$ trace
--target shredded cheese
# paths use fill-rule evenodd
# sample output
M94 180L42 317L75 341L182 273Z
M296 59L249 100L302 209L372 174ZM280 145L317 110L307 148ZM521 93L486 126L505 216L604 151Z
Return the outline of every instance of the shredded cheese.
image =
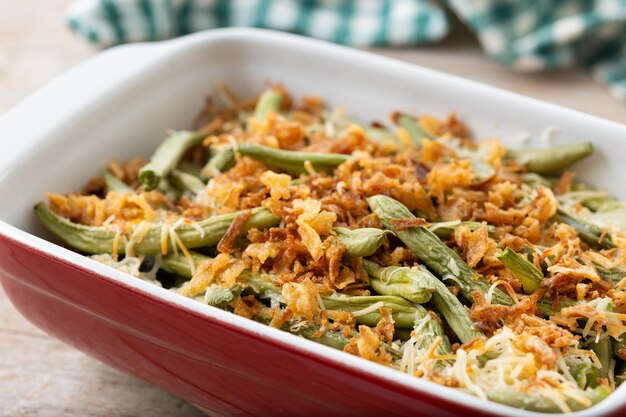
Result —
M450 258L447 266L453 275L458 276L460 273L460 269L458 265L454 259L452 258Z
M376 311L382 307L384 307L384 303L381 301L379 301L361 310L356 311L352 313L353 317L359 317Z
M463 289L465 288L461 281L456 277L455 276L450 274L447 274L442 277L442 281L451 280L455 282L459 288Z
M492 298L496 288L501 284L507 291L507 292L516 303L518 302L518 299L514 289L511 287L510 283L504 280L497 280L491 285L485 298L487 303L487 304L491 304Z

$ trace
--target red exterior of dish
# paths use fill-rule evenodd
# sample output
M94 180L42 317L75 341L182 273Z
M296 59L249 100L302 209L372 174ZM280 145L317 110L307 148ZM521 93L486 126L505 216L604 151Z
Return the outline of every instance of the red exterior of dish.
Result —
M0 234L0 271L4 288L11 300L24 316L41 329L80 350L112 366L208 409L224 415L257 416L382 416L410 415L419 416L441 416L478 415L475 410L464 407L453 398L447 401L335 363L319 355L312 354L189 310L112 280L95 272L80 268L4 236Z

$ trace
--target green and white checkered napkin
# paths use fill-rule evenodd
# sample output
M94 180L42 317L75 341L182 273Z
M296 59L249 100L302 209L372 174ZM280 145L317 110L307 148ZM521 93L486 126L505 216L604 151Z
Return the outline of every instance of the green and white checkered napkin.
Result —
M605 83L616 97L626 101L626 0L444 0L275 0L76 0L68 11L69 26L80 36L103 47L128 42L165 39L207 29L232 26L262 27L292 32L354 46L406 46L441 40L449 32L448 8L477 35L486 53L499 62L522 71L535 71L583 65L593 72L597 79Z

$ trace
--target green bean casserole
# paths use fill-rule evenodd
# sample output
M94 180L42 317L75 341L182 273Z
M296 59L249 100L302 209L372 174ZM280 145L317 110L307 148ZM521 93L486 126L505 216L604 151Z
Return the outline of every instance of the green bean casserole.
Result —
M452 114L445 118L396 112L384 123L359 124L339 110L328 110L319 97L309 96L295 100L278 84L254 98L241 101L224 85L195 118L195 130L171 132L148 160L110 161L102 176L92 179L82 191L65 195L51 194L34 208L37 217L64 245L102 263L195 300L442 385L514 407L545 412L570 412L590 407L614 391L626 377L626 205L582 182L568 167L594 152L590 143L575 143L543 149L506 149L497 138L475 141L467 127Z

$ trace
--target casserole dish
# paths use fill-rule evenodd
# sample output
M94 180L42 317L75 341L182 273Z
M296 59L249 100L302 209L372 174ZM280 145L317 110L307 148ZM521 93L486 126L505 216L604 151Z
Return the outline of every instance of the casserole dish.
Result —
M626 154L626 143L619 139L626 131L623 126L480 85L380 57L290 35L247 29L231 29L199 34L158 44L126 46L109 50L64 75L6 115L0 122L0 137L7 152L1 156L0 193L5 203L0 210L0 269L7 294L23 314L42 329L109 364L223 415L458 415L462 414L509 415L513 409L446 389L189 300L96 263L42 239L48 236L37 226L30 207L48 190L63 192L79 188L85 179L98 173L104 161L139 154L148 155L165 130L189 127L190 117L217 80L233 87L238 95L259 90L265 81L280 81L297 95L314 92L328 98L330 106L343 105L358 118L365 119L401 108L440 114L455 111L470 124L479 138L498 134L504 138L525 131L537 138L546 126L561 125L560 141L590 139L597 145L596 155L576 169L586 179L624 200L618 178L624 173L619 156ZM623 413L626 402L618 393L580 415L615 415ZM517 416L537 414L514 409Z

